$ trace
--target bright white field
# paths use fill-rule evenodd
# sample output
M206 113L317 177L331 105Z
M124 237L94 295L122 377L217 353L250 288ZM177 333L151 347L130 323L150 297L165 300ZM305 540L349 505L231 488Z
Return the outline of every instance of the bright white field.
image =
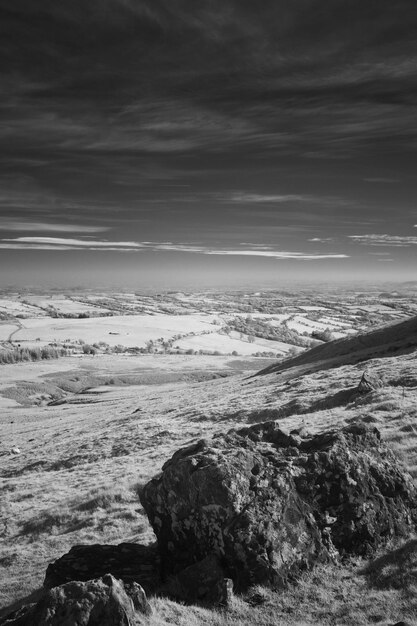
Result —
M45 314L41 311L35 306L31 306L17 300L4 299L2 297L0 300L0 312L4 312L13 315L23 314L28 315L32 315Z
M10 323L0 323L0 341L7 341L11 333L12 333L18 329L20 327L16 324Z
M285 343L258 338L252 343L248 342L247 337L240 339L240 334L236 332L231 332L229 336L221 334L215 333L208 335L188 337L175 342L174 346L178 346L182 349L186 350L191 349L198 350L200 349L214 351L229 354L235 351L240 355L251 355L257 352L273 351L275 353L286 354L293 346Z
M304 311L329 311L331 310L324 307L318 306L300 306L297 308L299 308Z
M334 327L351 327L351 323L350 321L346 321L333 317L327 316L323 316L319 318L320 323L326 323Z
M258 338L253 343L249 343L247 337L240 338L240 333L232 332L230 337L218 332L221 327L212 323L219 316L199 314L177 316L157 314L152 316L146 315L138 315L80 319L66 319L34 318L22 320L20 329L15 325L7 324L0 326L0 340L5 341L14 330L13 340L24 345L42 345L46 343L82 340L86 343L95 343L103 341L112 346L121 345L128 347L144 347L149 340L156 340L160 338L171 339L180 334L188 336L174 341L174 348L217 351L226 354L236 351L240 355L251 355L257 352L272 351L276 353L286 354L293 347L287 343ZM190 333L196 333L195 337Z
M179 334L187 334L191 332L215 331L217 329L212 325L213 315L192 315L173 316L160 314L152 316L140 315L79 319L28 319L22 320L22 328L13 337L14 341L25 341L34 342L38 339L42 342L48 342L74 340L80 339L87 343L94 343L103 341L113 346L120 344L127 347L144 347L147 341L159 338L169 339Z
M91 312L100 313L110 312L107 308L97 307L94 303L90 304L87 304L64 297L59 297L53 296L49 297L39 296L29 296L25 299L35 307L40 307L35 311L42 313L40 309L45 308L52 307L62 314L74 314Z
M268 322L274 326L279 326L283 322L289 319L294 313L287 313L285 314L253 314L251 318L256 319L264 320Z
M287 321L287 325L290 329L295 331L301 334L304 332L308 332L310 334L314 331L322 331L328 328L331 330L336 328L340 328L343 324L339 324L337 320L333 319L332 323L327 320L330 318L326 318L322 321L312 320L299 316L296 316L292 319ZM347 330L343 329L341 336L345 336Z

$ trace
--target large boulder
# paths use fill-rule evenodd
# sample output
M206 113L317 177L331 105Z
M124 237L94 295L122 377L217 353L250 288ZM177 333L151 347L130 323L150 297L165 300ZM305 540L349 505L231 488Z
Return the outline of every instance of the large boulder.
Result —
M155 545L145 545L130 543L123 543L118 545L75 545L65 554L54 562L48 565L44 582L44 587L51 588L73 580L86 581L100 577L107 573L126 582L134 581L140 584L147 593L153 592L160 584L160 571L158 550Z
M162 473L147 484L141 494L141 500L156 534L164 576L168 578L211 555L216 555L226 576L232 579L238 591L256 583L278 585L320 560L347 554L370 555L383 542L395 535L406 534L415 527L417 516L417 494L410 477L403 469L392 452L382 443L378 430L361 425L353 425L338 431L331 431L304 439L284 433L274 421L215 436L211 441L202 440L194 445L178 451L163 467Z
M108 573L102 578L85 582L73 581L46 591L37 604L27 607L4 619L0 623L5 626L139 626L145 623L142 616L151 614L151 608L140 585L133 583L127 587Z

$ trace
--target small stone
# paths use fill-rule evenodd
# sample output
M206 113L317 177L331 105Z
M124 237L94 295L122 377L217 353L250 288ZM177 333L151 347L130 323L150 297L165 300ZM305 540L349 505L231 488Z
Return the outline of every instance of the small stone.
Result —
M360 393L368 393L377 389L381 388L383 385L382 381L376 376L367 372L364 372L358 385L357 390Z

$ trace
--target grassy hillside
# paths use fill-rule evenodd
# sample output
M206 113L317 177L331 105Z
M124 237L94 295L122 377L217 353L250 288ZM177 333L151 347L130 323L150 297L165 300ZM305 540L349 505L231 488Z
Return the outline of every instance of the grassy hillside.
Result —
M260 372L260 374L277 373L285 371L291 368L300 368L300 371L311 371L366 361L366 360L404 354L414 351L417 347L417 316L408 320L387 326L383 326L375 330L348 338L341 339L320 345L294 358L278 364L270 366Z
M256 360L252 364L252 371L238 372L235 361L223 358L222 370L229 369L229 377L195 377L196 357L182 357L183 378L138 379L139 360L108 357L105 366L101 356L71 361L71 369L65 370L66 358L56 364L61 371L53 373L54 363L3 366L10 387L13 371L25 386L38 379L36 367L42 365L43 379L81 380L88 374L94 385L94 373L113 375L115 384L86 388L68 394L59 405L5 406L0 414L2 437L0 452L1 498L0 521L0 602L3 614L17 603L39 593L47 564L78 543L119 543L123 541L150 542L154 537L138 498L138 490L180 446L231 428L274 418L284 430L303 428L313 433L359 421L379 427L385 440L395 449L413 477L417 478L417 354L408 343L415 341L416 319L352 339L326 344L285 364L291 368L280 377L276 365L263 371L264 376L253 376ZM372 563L355 558L341 564L322 566L304 575L298 584L278 593L258 588L234 599L231 606L222 612L183 606L159 597L150 598L155 613L147 622L153 626L166 624L236 626L289 624L362 625L372 623L384 626L406 618L411 624L417 615L417 543L412 537L404 546L390 545ZM382 387L368 394L359 394L355 389L365 368L380 378ZM159 376L180 370L175 356L148 356ZM117 374L123 381L123 386L117 384ZM304 365L313 369L303 373Z

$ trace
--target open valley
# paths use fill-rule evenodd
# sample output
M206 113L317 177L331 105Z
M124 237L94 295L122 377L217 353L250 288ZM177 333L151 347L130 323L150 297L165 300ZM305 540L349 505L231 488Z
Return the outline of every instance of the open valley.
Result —
M37 313L10 308L11 296L7 296L8 318L2 321L2 353L14 353L38 345L64 351L62 357L4 361L0 366L0 465L2 478L0 536L2 542L0 586L3 614L39 596L47 565L78 544L152 543L155 539L138 494L177 449L226 431L275 420L286 433L302 428L312 435L358 423L378 428L384 440L394 449L413 477L417 478L417 395L416 324L407 331L408 340L390 349L399 333L388 330L412 318L417 300L413 292L380 303L380 297L350 298L335 307L331 294L322 294L309 306L307 295L300 299L286 294L277 308L278 295L189 297L147 298L147 313L122 309L111 316L70 318L49 315L53 304ZM283 624L345 624L392 623L399 614L411 620L415 613L417 550L412 546L405 562L404 586L373 587L363 572L367 560L355 559L304 574L298 584L276 595L265 589L260 608L251 608L249 595L236 596L229 608L219 611L183 606L157 596L149 598L154 611L147 624L272 624L274 619ZM357 387L365 371L384 383L367 394L357 393ZM370 340L355 341L354 335L364 336L385 327L388 333L378 340L379 354L374 358ZM313 600L317 576L321 576L320 599ZM319 335L324 331L341 333L336 337ZM6 335L16 325L19 331L12 337ZM92 353L82 350L85 345L95 347ZM347 591L339 591L342 579ZM82 313L76 306L71 313Z

